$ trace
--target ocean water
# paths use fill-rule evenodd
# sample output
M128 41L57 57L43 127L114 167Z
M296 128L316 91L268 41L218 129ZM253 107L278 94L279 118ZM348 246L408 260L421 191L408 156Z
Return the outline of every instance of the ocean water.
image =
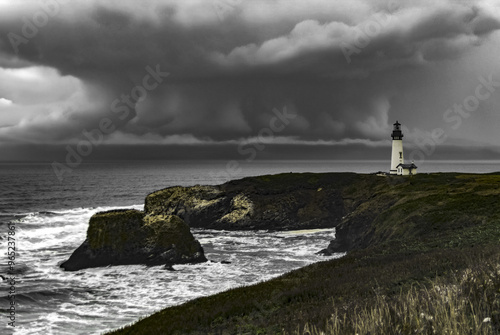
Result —
M311 263L328 259L314 254L328 245L335 235L334 229L288 232L237 232L196 229L192 232L201 243L210 262L193 265L177 265L174 272L158 267L147 267L138 265L88 269L75 272L63 272L58 266L84 241L89 218L96 212L118 208L131 208L142 209L145 196L152 191L173 185L215 184L246 176L287 172L349 172L368 173L387 170L388 161L275 161L255 162L228 167L225 161L201 162L153 162L109 162L82 164L62 181L58 180L49 164L25 163L0 163L0 231L1 247L0 274L7 277L7 237L9 224L15 226L16 260L16 328L8 327L8 286L4 283L0 296L0 334L41 334L97 334L126 325L163 308L239 286L263 281ZM500 171L500 161L425 162L418 172L456 172L479 173ZM342 257L338 254L331 257Z

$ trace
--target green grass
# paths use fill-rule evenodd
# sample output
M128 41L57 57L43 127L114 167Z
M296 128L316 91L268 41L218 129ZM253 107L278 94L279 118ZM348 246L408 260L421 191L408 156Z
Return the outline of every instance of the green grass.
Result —
M466 270L456 271L444 278L436 278L423 283L419 283L395 295L386 295L376 291L375 298L363 305L357 305L346 308L341 305L332 304L330 317L325 323L324 328L309 322L292 333L296 335L372 334L498 334L500 330L500 260L497 255L488 259L472 260L470 266Z
M355 252L339 260L319 263L290 273L273 280L255 285L231 290L214 296L197 299L182 305L166 309L129 327L114 333L119 334L278 334L286 333L293 334L307 325L311 328L328 331L333 315L348 316L340 334L353 334L352 329L361 321L368 323L362 311L380 312L381 307L381 296L389 306L395 300L393 309L404 308L405 299L409 294L412 299L422 299L417 295L433 288L426 283L439 283L452 287L458 273L466 271L479 261L494 260L499 258L500 246L492 246L485 248L449 249L416 254L408 253L386 254L376 249ZM477 310L476 319L492 316L490 312L497 302L496 294L500 292L488 290L491 303ZM374 334L391 334L391 332L374 332ZM433 306L433 301L429 300L428 306ZM387 324L400 322L395 319ZM481 292L477 290L476 295L481 296ZM384 315L384 321L390 316Z
M241 180L261 192L278 194L298 185L309 188L338 187L345 201L345 206L349 213L339 226L339 231L356 235L357 239L351 244L352 250L343 258L314 264L263 283L234 289L213 296L201 298L163 310L130 326L113 332L113 334L400 334L499 334L500 282L498 272L500 260L500 175L421 174L410 178L347 174L338 175L334 174L282 174ZM491 318L490 322L482 322L486 318Z

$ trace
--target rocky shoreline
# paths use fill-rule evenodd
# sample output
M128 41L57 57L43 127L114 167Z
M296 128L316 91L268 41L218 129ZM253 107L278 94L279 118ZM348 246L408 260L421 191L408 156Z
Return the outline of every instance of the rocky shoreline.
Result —
M332 228L339 224L348 209L342 195L342 188L349 184L357 174L306 174L284 174L246 178L215 186L171 187L151 193L145 199L144 211L120 210L95 214L90 220L86 239L82 244L61 267L69 271L92 267L129 264L166 265L185 263L194 263L206 261L202 248L189 231L189 228L199 228L229 230L293 230L323 228Z
M471 202L483 201L480 206L485 208L497 202L498 187L495 176L447 174L420 174L412 177L359 174L351 173L286 173L282 174L243 178L216 186L171 187L151 193L145 199L144 211L116 211L96 214L91 218L86 240L61 267L72 270L90 267L123 264L145 264L149 265L206 262L202 248L190 233L189 228L200 228L226 230L293 230L327 228L336 228L336 238L327 246L318 246L318 250L325 255L357 249L362 249L390 240L394 235L403 238L411 234L420 234L419 225L432 222L438 218L448 224L439 227L446 230L449 225L458 223L465 226L480 224L484 219L480 212L463 219L462 210Z
M148 201L147 209L159 213L177 215L193 225L224 229L298 229L303 226L328 225L336 228L336 237L323 252L349 251L344 257L310 265L256 285L238 288L162 310L132 325L116 330L111 334L219 334L296 333L297 329L322 330L337 316L343 330L330 332L352 334L359 330L350 318L361 311L369 311L357 319L362 323L371 318L375 329L380 329L379 310L390 311L385 325L401 325L411 319L419 323L414 329L420 329L422 306L429 306L430 316L440 301L429 298L429 282L434 282L445 302L441 302L443 311L453 311L461 323L465 316L471 320L468 330L478 324L493 330L500 329L498 278L490 276L498 270L500 231L500 173L482 174L437 173L416 175L411 177L336 173L320 174L285 174L241 179L213 188L171 188L157 192ZM468 277L476 283L476 276L461 276L472 273L488 273L488 285L465 285L465 295L477 297L477 304L465 303L460 315L449 307L450 292L457 292L455 279ZM384 302L400 301L406 305L417 302L415 314L399 314L379 305L382 297ZM430 318L425 329L435 329L436 323ZM232 200L241 193L245 201ZM267 225L260 219L271 218ZM442 325L441 332L452 328ZM458 294L455 301L465 301ZM490 293L484 299L486 286ZM197 196L184 196L191 191Z

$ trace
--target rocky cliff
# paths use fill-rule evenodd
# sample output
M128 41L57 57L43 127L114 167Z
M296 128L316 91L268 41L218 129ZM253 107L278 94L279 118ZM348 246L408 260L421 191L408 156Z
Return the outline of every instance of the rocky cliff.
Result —
M418 175L410 177L344 174L290 174L249 178L210 188L210 195L197 187L184 192L196 192L198 200L187 206L181 188L163 190L152 195L148 207L150 211L177 213L197 224L218 227L239 224L247 229L257 222L259 227L267 227L262 219L268 209L275 210L271 227L298 228L303 225L319 223L336 225L337 238L325 252L349 251L345 257L316 263L263 283L235 289L166 309L112 334L246 334L309 333L320 332L340 334L370 333L361 329L370 323L371 333L381 333L380 328L397 325L384 333L412 333L438 329L437 334L464 324L462 334L476 328L478 333L497 333L500 328L500 304L498 267L500 251L500 174L472 174L439 173ZM247 199L243 207L235 197ZM439 309L442 313L438 323L435 311ZM416 320L415 326L408 326L408 320ZM201 212L210 220L203 221ZM381 319L381 310L388 311ZM456 284L466 279L465 285ZM423 319L423 314L434 316ZM166 201L172 206L160 205ZM158 200L162 195L166 200Z
M460 234L482 234L495 226L490 224L500 219L500 208L497 204L500 196L500 175L424 174L409 177L344 173L301 174L285 173L285 174L251 177L233 181L217 186L169 187L146 196L144 212L134 211L122 211L97 214L91 219L86 242L61 266L68 269L115 264L130 264L134 263L157 264L196 262L205 260L202 249L189 232L189 227L231 230L285 230L336 227L336 238L322 253L326 254L364 248L385 243L388 247L402 243L419 249L419 238L425 236L427 242L441 244L440 236L456 236L456 243L461 243ZM429 226L434 234L429 234ZM430 237L436 240L429 242Z
M171 187L153 193L147 196L145 202L145 212L151 215L176 215L184 219L190 227L199 227L215 229L238 230L252 230L256 229L281 230L334 227L340 223L344 215L350 211L352 206L357 200L344 198L343 190L359 177L355 174L315 174L309 173L297 174L287 173L276 175L245 178L217 186Z
M484 225L500 218L500 208L497 204L500 196L500 174L464 174L446 173L420 174L413 176L395 176L342 173L300 174L286 173L284 174L245 178L217 186L173 187L155 192L146 197L145 211L151 215L177 215L185 220L190 226L217 229L262 229L279 230L336 227L336 238L323 253L361 249L383 243L413 243L417 248L419 236L427 235L430 225L435 233L430 235L439 243L439 236L456 234L458 241L462 232L478 233Z
M329 253L384 245L387 250L400 247L405 249L422 250L431 247L473 246L476 241L484 241L490 236L496 236L500 230L500 174L475 174L436 173L432 174L420 174L412 177L392 176L381 177L375 176L364 176L343 191L352 197L363 200L349 211L336 228L336 238L323 253ZM379 178L375 183L369 180L374 178Z
M76 249L69 259L60 266L66 270L73 271L85 268L112 265L138 264L155 265L167 265L187 263L194 263L206 261L202 247L194 238L190 231L189 226L180 218L174 215L146 215L143 211L129 210L102 212L92 216L87 233L87 238L80 247Z

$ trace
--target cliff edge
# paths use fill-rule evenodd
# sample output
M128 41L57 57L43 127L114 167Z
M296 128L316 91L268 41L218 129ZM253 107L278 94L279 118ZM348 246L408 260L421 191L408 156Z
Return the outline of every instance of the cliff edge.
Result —
M483 234L484 227L500 217L500 208L497 204L500 194L500 174L467 174L445 173L420 174L413 176L391 176L371 174L337 173L285 173L283 174L251 177L233 181L217 186L172 187L152 193L146 197L145 212L151 215L176 215L184 219L189 226L214 229L241 230L263 229L270 230L285 230L327 228L336 227L336 237L322 253L327 254L366 248L385 243L389 247L396 243L410 244L419 249L419 240L432 238L436 244L443 243L439 236L455 236L458 242L464 230L473 234Z
M350 211L353 201L344 199L343 190L358 179L359 175L352 173L327 173L323 174L305 173L284 173L284 174L250 177L232 181L218 186L171 187L152 193L145 198L145 212L151 215L176 215L182 218L190 227L231 230L289 230L315 228L332 228L339 224L346 213Z
M332 241L324 253L329 253L381 246L388 250L397 247L414 250L422 250L432 247L443 247L464 246L473 246L476 241L483 241L488 236L497 236L500 219L500 174L478 174L434 173L432 174L421 174L411 177L393 176L381 177L377 183L370 183L360 180L347 188L344 193L355 197L364 198L363 202L348 212L336 228L336 240Z
M179 306L169 307L131 325L115 331L112 334L308 334L323 332L329 334L374 334L445 333L460 326L456 333L500 333L500 276L498 270L500 256L500 174L465 174L447 173L421 174L410 177L327 173L323 174L289 174L241 179L210 190L210 199L205 190L199 189L197 201L187 205L180 188L163 190L157 195L164 196L172 206L161 207L162 201L154 202L152 197L148 208L156 213L167 211L183 214L197 224L204 224L199 213L215 218L225 217L231 207L218 207L218 201L229 203L240 194L253 204L246 219L233 219L228 222L251 226L252 218L262 218L267 209L276 208L274 227L279 227L279 216L288 218L284 227L292 227L296 224L336 224L336 238L326 252L349 251L344 257L316 263L255 285L233 289L210 297L200 298ZM208 225L224 226L220 220L204 222ZM371 328L359 328L369 324Z
M228 183L211 189L209 198L205 190L198 189L198 200L189 205L184 201L181 189L167 189L154 196L164 196L172 206L163 206L152 197L148 208L156 213L169 212L183 215L195 224L223 227L224 222L215 220L202 221L200 212L212 218L231 217L230 224L235 227L237 223L249 229L254 218L262 218L268 209L276 208L271 227L297 227L316 223L336 225L336 238L324 252L350 251L343 257L316 263L255 285L233 289L208 297L200 298L179 306L169 307L131 325L115 331L111 334L283 334L294 334L415 333L445 333L451 329L460 329L456 333L500 333L500 276L498 270L500 256L500 174L468 174L446 173L420 174L411 177L397 176L341 174L324 174L289 174L248 178ZM252 203L251 210L239 219L242 208L234 205L236 215L231 215L230 207L218 206L219 201L228 204L240 194ZM259 227L266 227L265 222L257 220ZM287 218L284 224L280 224L280 217Z
M416 250L425 246L464 242L463 233L479 237L489 232L500 217L500 209L497 205L500 193L500 174L462 174L446 173L420 174L413 176L393 176L346 173L284 173L280 174L244 178L216 186L171 187L151 193L146 197L144 211L118 211L96 214L91 218L86 240L62 267L68 270L94 266L101 266L113 264L172 264L205 261L202 248L189 231L189 227L231 230L291 230L336 227L336 238L320 253L329 254L383 245L388 249L398 245L410 246Z

